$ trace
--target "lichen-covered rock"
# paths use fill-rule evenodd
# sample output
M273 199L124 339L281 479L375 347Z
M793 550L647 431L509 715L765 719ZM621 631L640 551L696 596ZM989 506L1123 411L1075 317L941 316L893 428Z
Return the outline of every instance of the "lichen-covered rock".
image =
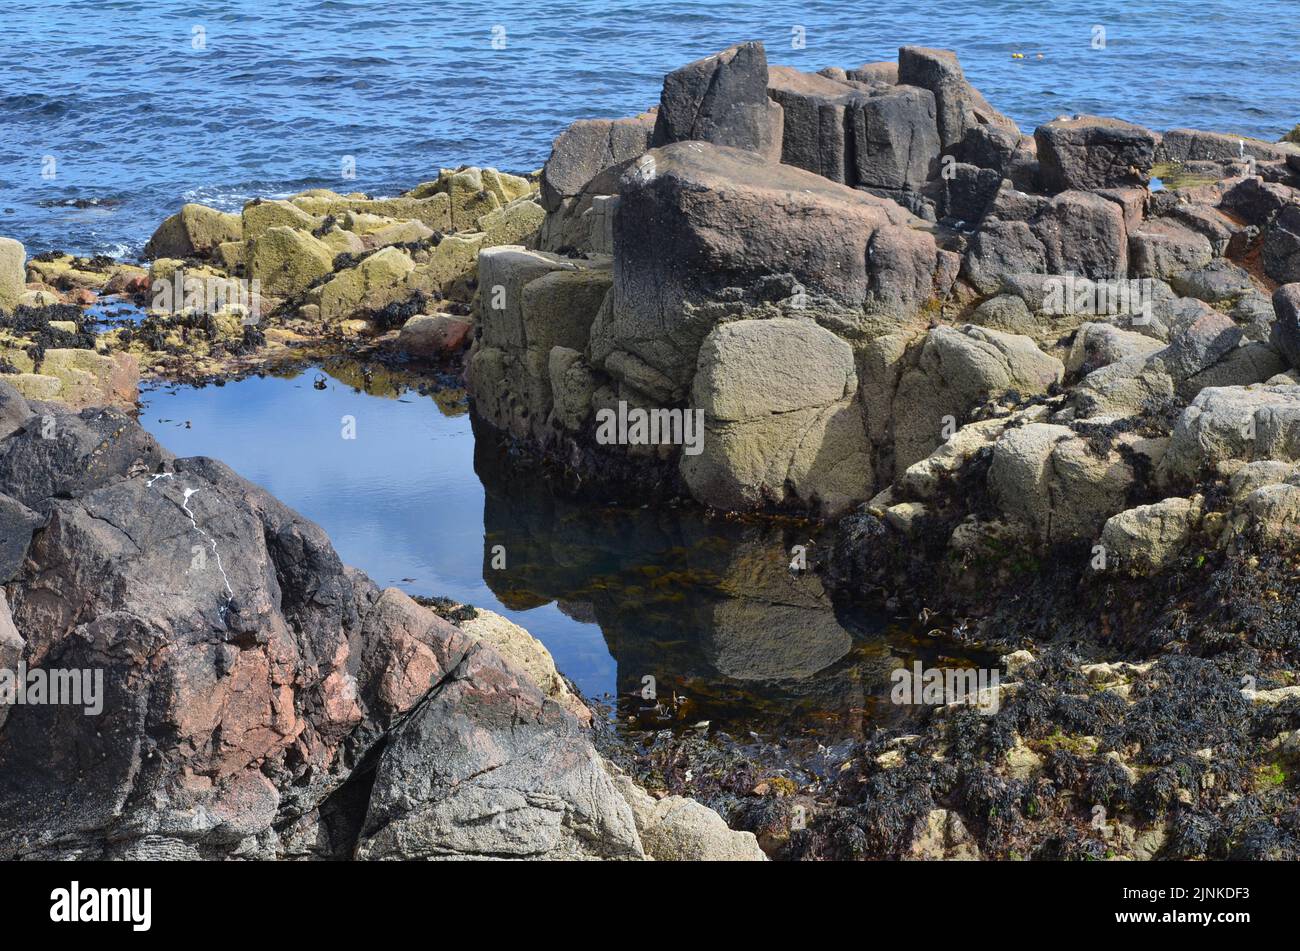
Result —
M1147 574L1160 570L1187 546L1200 520L1202 504L1200 499L1170 497L1159 502L1126 510L1106 520L1101 536L1108 567L1117 567L1134 574Z
M434 235L434 231L423 223L415 220L395 221L378 227L366 234L363 243L363 248L379 248L399 244L416 244L426 241Z
M583 268L575 270L558 270L549 272L525 284L522 291L522 321L525 347L549 353L552 348L558 346L579 350L585 350L594 319L609 291L612 281L612 272L603 268Z
M260 199L247 203L242 212L242 240L251 241L260 237L271 228L288 228L311 232L321 225L322 219L307 213L295 204L285 200L266 200Z
M450 229L461 231L473 229L481 217L500 207L502 203L497 194L485 187L481 168L469 167L441 177L438 184L449 197L450 217Z
M1294 548L1300 541L1300 485L1295 484L1294 480L1289 483L1265 485L1252 491L1234 514L1234 530L1239 533L1248 534L1266 545Z
M0 313L12 313L19 303L25 291L26 270L25 261L25 247L19 242L10 238L0 238Z
M565 430L576 433L583 427L590 415L596 384L594 373L579 351L561 346L552 347L548 356L547 369L553 400L553 412L555 421Z
M263 292L273 296L292 297L300 294L316 281L333 270L334 252L324 243L307 232L290 227L276 227L267 228L251 244L247 266L250 277L260 282Z
M1043 353L1030 338L967 324L960 328L938 327L930 331L921 350L917 365L903 373L893 404L895 462L900 471L929 455L942 442L945 428L955 429L971 410L985 399L1012 391L1026 397L1041 394L1062 380L1064 368L1060 360Z
M478 414L497 428L520 437L544 438L549 435L547 422L552 409L551 354L555 348L584 351L598 311L608 294L611 278L608 268L519 247L503 246L484 249L479 257L480 338L471 355L467 376ZM585 417L585 408L572 407L572 412Z
M874 480L864 422L855 395L857 381L851 348L844 341L810 321L775 318L768 320L746 320L720 325L701 346L691 405L704 411L704 437L699 454L683 453L679 468L694 497L706 504L732 509L799 503L833 515L870 495Z
M554 271L578 269L578 265L559 256L515 246L483 248L478 257L478 270L481 302L480 309L483 342L486 346L527 347L524 319L524 289L531 282Z
M473 282L477 275L477 260L479 252L484 248L487 236L481 233L473 232L465 235L457 234L447 235L428 252L427 260L415 265L406 278L411 291L419 290L431 297L468 301L473 297Z
M108 405L133 409L138 397L139 370L136 356L126 353L101 354L91 350L58 348L45 351L40 367L40 374L54 377L61 385L53 397L75 409L96 405Z
M477 228L486 235L482 246L487 247L499 245L517 245L534 246L546 216L545 212L539 204L526 196L489 212L478 219Z
M925 500L934 497L938 492L944 479L954 477L974 456L977 451L992 444L1008 426L1004 418L978 421L961 427L926 457L908 466L893 485L894 492L905 497Z
M411 290L406 279L415 266L408 254L396 247L390 246L371 254L355 266L338 272L328 281L310 289L306 295L308 301L319 306L321 319L331 321L379 310L388 304L404 300L410 296Z
M186 258L211 256L222 243L240 240L243 236L243 226L239 215L224 213L197 203L187 203L175 214L165 220L145 245L143 256L150 260L159 257Z
M293 205L310 216L316 216L318 221L326 216L338 217L348 213L374 215L393 219L416 220L435 231L446 232L452 229L451 198L445 191L425 193L422 186L408 194L389 198L372 199L361 196L313 195L309 193L292 199ZM245 213L245 233L248 237L247 207Z
M1290 462L1300 461L1300 385L1254 385L1250 386L1210 387L1200 391L1178 419L1162 468L1167 477L1176 480L1195 481L1203 475L1216 473L1226 466L1236 467L1246 461L1267 460Z

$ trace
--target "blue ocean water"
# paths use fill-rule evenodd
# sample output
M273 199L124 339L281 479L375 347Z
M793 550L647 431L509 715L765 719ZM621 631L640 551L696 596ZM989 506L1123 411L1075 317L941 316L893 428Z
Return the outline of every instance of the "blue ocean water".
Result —
M120 255L136 253L159 221L187 200L235 210L249 197L320 187L388 194L436 176L438 168L473 162L522 172L540 167L554 138L573 118L629 115L655 103L664 71L744 39L762 39L772 62L810 69L894 58L903 43L956 49L971 80L1027 130L1061 113L1098 112L1161 128L1192 126L1274 139L1300 121L1300 73L1295 45L1295 0L1098 0L1085 4L1040 0L884 0L870 4L825 0L565 0L438 5L395 0L236 0L218 5L168 0L143 5L136 0L6 2L0 38L0 234L22 239L32 253L53 249ZM355 178L343 175L347 157L355 162Z

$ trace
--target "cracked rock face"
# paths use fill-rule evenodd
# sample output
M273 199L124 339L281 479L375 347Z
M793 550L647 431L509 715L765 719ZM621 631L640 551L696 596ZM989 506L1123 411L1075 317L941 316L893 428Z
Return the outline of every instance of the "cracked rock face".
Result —
M343 566L322 530L213 459L174 459L130 419L114 410L68 411L52 404L29 404L0 382L0 405L17 427L0 444L0 486L7 560L16 564L0 626L0 657L8 667L103 671L102 712L94 716L75 705L9 705L0 721L0 856L7 858L173 858L646 857L630 807L614 786L580 721L492 649L392 588L382 591L358 571Z

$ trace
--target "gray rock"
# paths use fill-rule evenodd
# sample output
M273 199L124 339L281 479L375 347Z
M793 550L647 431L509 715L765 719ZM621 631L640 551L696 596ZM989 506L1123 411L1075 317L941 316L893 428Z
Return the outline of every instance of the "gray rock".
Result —
M860 407L855 398L857 383L852 351L846 342L809 320L742 320L717 326L701 346L691 405L704 410L705 432L700 454L682 454L679 468L694 498L706 504L731 509L795 504L833 515L870 496L874 486L870 448Z
M854 183L877 189L917 191L931 177L932 165L938 160L940 145L934 95L930 91L907 85L900 85L852 102L849 112L853 149Z
M40 515L8 495L0 494L0 584L7 584L21 568L34 531L45 521Z
M642 859L644 854L629 804L619 795L588 737L561 707L505 665L493 652L472 649L438 682L408 718L390 734L378 764L356 853L358 859L462 858L563 859Z
M172 459L126 416L91 410L77 414L50 405L54 427L20 427L0 443L0 504L23 516L13 498L24 498L47 517L0 602L0 662L103 671L102 710L94 717L66 704L7 707L0 732L0 857L90 859L645 857L631 809L579 722L512 663L395 589L382 590L340 561L322 531L213 459ZM662 856L694 857L735 839L692 806L692 818Z
M1039 329L1039 320L1030 310L1023 298L1015 294L1001 294L985 301L978 306L971 316L971 323L1010 334L1018 334L1032 337Z
M1082 325L1077 332L1065 364L1068 372L1073 373L1083 372L1090 373L1094 370L1131 357L1143 357L1162 349L1161 342L1144 334L1122 329L1111 323L1088 322Z
M1196 203L1178 203L1167 214L1192 230L1201 234L1209 240L1214 254L1220 256L1227 254L1234 237L1244 231L1243 226L1219 209L1208 204Z
M1274 341L1289 361L1292 367L1300 368L1300 283L1291 283L1277 289L1272 298L1272 304L1276 317Z
M1222 161L1236 160L1246 156L1267 160L1285 159L1289 155L1300 154L1296 147L1288 143L1270 143L1255 139L1232 135L1180 128L1167 131L1162 136L1160 146L1161 161L1183 162L1199 160Z
M1171 497L1154 504L1139 506L1114 515L1105 523L1101 537L1109 567L1118 567L1137 575L1156 572L1165 566L1185 548L1200 520L1201 500Z
M577 120L555 139L551 153L543 169L540 183L542 203L548 212L559 210L562 200L577 196L599 175L612 167L624 165L645 152L650 146L655 120L650 114L633 118L610 120Z
M903 373L893 404L894 448L895 465L901 470L928 456L942 442L946 416L960 423L975 406L991 397L1013 391L1024 397L1043 393L1063 378L1062 362L1041 352L1030 338L967 324L962 328L938 327L930 331L920 352L917 365Z
M962 274L981 294L994 294L1007 288L1018 276L1047 273L1047 250L1027 222L996 219L986 219L972 238L962 264Z
M1273 342L1276 347L1281 345L1274 337L1274 325L1279 321L1274 306L1272 296L1254 290L1243 295L1235 302L1228 314L1242 327L1247 339L1268 342Z
M882 85L894 85L898 83L898 63L894 61L882 61L862 65L854 69L847 70L845 78L849 80L875 86Z
M598 319L591 336L592 364L641 390L664 406L686 399L700 344L716 320L698 309L731 288L751 288L774 275L789 274L809 298L823 298L836 306L882 312L900 321L910 318L932 294L937 254L932 235L913 227L918 223L894 203L845 187L793 166L765 163L750 152L688 141L652 151L624 176L614 222L615 264L608 319Z
M768 69L768 94L784 111L781 161L817 174L836 182L851 184L852 169L845 166L850 155L848 115L854 104L865 98L865 92L846 83L787 67L774 66Z
M1287 362L1273 346L1263 341L1244 341L1226 353L1207 367L1178 384L1177 392L1181 399L1189 399L1206 387L1243 386L1266 382L1284 371L1287 367Z
M1035 130L1042 185L1048 192L1058 192L1072 189L1089 190L1147 185L1155 156L1156 136L1147 129L1118 120L1091 116L1055 119Z
M1286 207L1300 200L1300 191L1279 183L1266 182L1257 177L1248 177L1228 189L1219 201L1222 210L1235 214L1250 224L1261 227L1267 225Z
M1096 195L1078 191L1065 191L1053 198L1032 221L1033 232L1043 244L1047 268L1050 273L1079 275L1092 279L1117 280L1128 276L1128 240L1122 210L1114 203Z
M731 831L716 813L694 801L680 796L669 796L656 800L641 789L628 777L607 764L615 786L631 807L636 825L647 854L656 861L765 861L766 857L761 850L753 833Z
M1173 330L1169 345L1159 353L1158 359L1175 380L1187 379L1211 366L1240 345L1245 334L1226 314L1207 308L1196 319Z
M1284 207L1265 232L1261 253L1261 259L1266 275L1283 284L1300 282L1300 205L1291 204Z
M1089 192L1067 191L1047 200L1006 189L1005 182L990 206L977 234L972 235L961 273L983 294L993 294L1032 274L1071 274L1084 278L1114 280L1128 276L1128 241L1122 209L1115 203Z
M1093 451L1088 442L1063 425L1033 423L1008 430L995 442L988 477L989 491L997 507L1014 521L1026 526L1041 542L1055 542L1096 537L1106 519L1122 509L1136 477L1131 464L1114 448L1103 455Z
M1226 260L1216 260L1205 267L1175 275L1170 278L1170 284L1177 293L1211 303L1234 300L1254 290L1255 286L1249 274L1242 268Z
M1256 385L1252 386L1211 387L1202 390L1182 413L1174 429L1168 451L1162 462L1162 470L1166 478L1175 481L1194 481L1206 474L1214 474L1223 467L1258 460L1291 462L1300 461L1300 385Z
M951 168L952 174L943 178L944 192L944 216L963 222L968 228L981 221L1002 184L1001 174L994 170L964 163L958 163Z
M1213 260L1213 246L1203 234L1171 219L1161 218L1147 221L1141 228L1129 236L1129 245L1132 273L1140 277L1167 279L1187 271L1205 267Z
M652 142L656 147L691 140L749 150L773 161L779 160L782 146L782 108L767 97L768 72L764 46L758 42L748 42L684 66L666 75Z
M993 125L975 125L966 129L962 139L951 151L960 162L995 171L1001 176L1006 175L1023 136L1009 128Z
M937 122L941 148L948 149L961 142L969 129L981 125L992 125L1012 131L1017 131L1013 122L992 108L983 97L966 79L955 54L950 51L912 46L900 48L898 64L898 84L924 88L934 95L937 111Z

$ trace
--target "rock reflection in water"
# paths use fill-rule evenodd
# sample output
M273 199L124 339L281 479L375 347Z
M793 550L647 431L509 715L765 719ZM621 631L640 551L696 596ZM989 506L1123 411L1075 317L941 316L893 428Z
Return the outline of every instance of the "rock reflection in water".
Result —
M872 705L888 698L889 673L898 663L883 638L884 618L852 620L839 617L815 573L790 571L791 547L804 544L815 558L818 528L805 522L712 518L694 507L612 508L554 496L541 481L508 465L491 438L480 432L475 451L475 469L485 488L483 577L506 606L520 610L554 600L570 617L599 624L618 668L619 715L649 727L709 721L730 731L859 733ZM647 677L654 678L655 700L642 699ZM498 545L505 549L505 568L492 567Z
M904 660L927 654L890 619L837 613L814 573L790 573L791 547L806 544L811 561L823 550L814 526L803 522L713 518L693 507L620 508L554 495L540 478L501 460L493 434L481 431L473 444L463 391L380 364L321 354L311 364L295 363L218 387L161 386L146 392L141 421L174 453L218 457L323 527L346 562L414 595L443 595L505 613L549 646L559 668L595 699L616 691L620 721L635 729L689 726L704 720L735 735L850 737L878 722L896 722L917 712L889 703L890 672ZM361 439L342 443L338 426L345 415L357 418ZM506 568L491 567L494 545L505 547ZM656 700L641 698L645 677L654 677Z

